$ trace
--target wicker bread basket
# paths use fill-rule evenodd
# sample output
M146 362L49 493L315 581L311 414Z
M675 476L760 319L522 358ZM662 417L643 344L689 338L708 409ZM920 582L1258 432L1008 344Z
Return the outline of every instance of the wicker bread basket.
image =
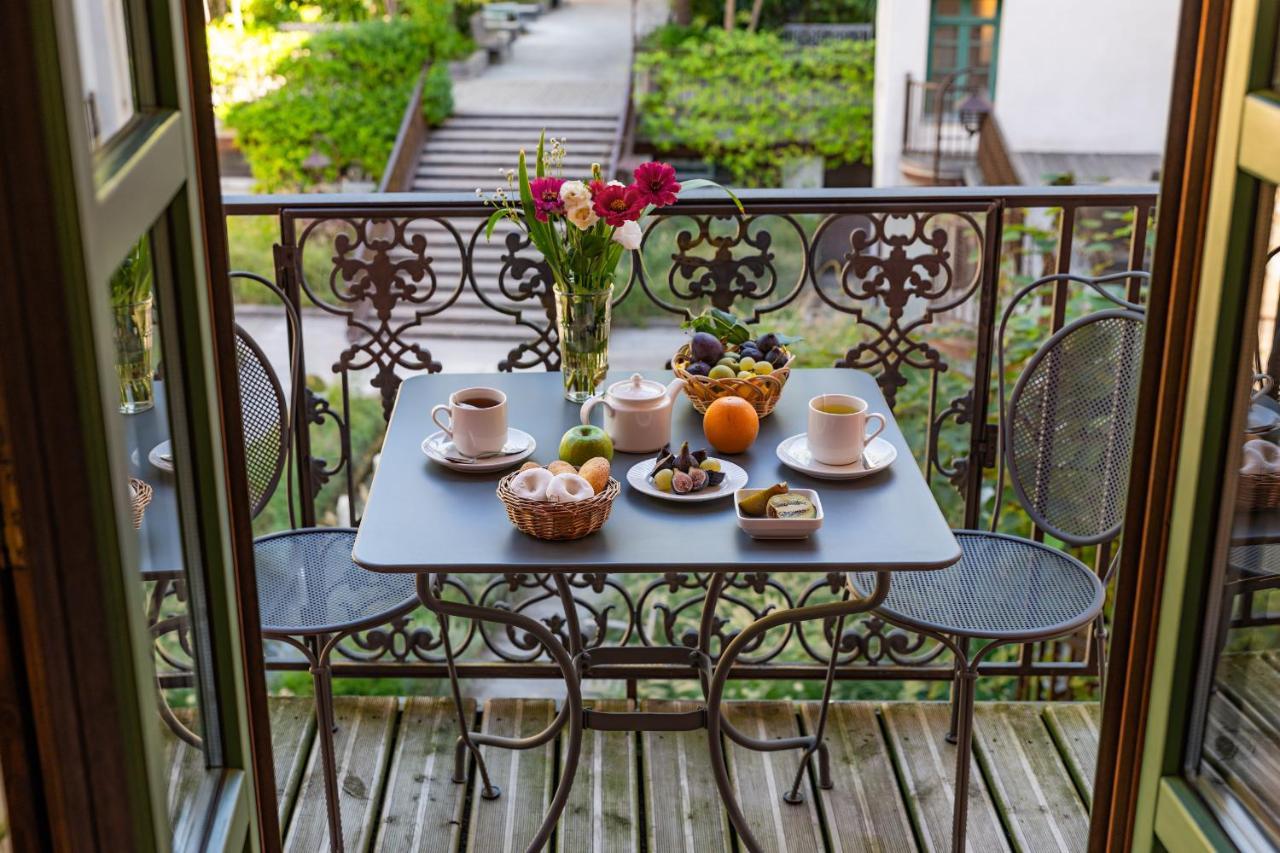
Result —
M790 366L796 356L784 347L787 359L783 367L774 369L771 373L744 379L735 378L715 379L689 373L686 369L693 361L688 344L684 344L677 352L671 362L676 376L684 380L686 393L694 408L700 413L705 413L710 404L721 397L740 397L751 404L760 418L764 418L771 413L777 404L790 373Z
M153 495L153 488L143 481L136 478L130 478L129 482L131 489L132 522L135 529L140 529L145 509L152 499Z
M1280 473L1274 472L1250 473L1240 472L1238 476L1237 497L1237 506L1242 509L1249 510L1273 509L1280 505Z
M556 503L531 500L517 496L511 489L511 483L518 471L507 475L498 483L497 494L504 505L510 520L521 531L536 538L547 540L570 540L582 538L600 529L609 517L613 501L621 493L620 483L611 477L603 491L586 500L569 503Z

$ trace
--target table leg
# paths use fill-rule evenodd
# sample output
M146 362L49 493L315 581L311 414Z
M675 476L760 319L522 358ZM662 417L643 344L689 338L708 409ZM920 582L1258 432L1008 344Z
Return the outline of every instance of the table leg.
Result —
M436 593L429 574L419 574L417 578L417 591L424 607L440 616L482 620L512 626L526 631L542 644L562 672L566 686L567 695L561 712L546 730L528 738L505 738L468 732L465 717L460 714L461 729L474 744L486 744L504 748L525 749L544 744L556 736L567 722L568 739L562 773L548 811L536 834L526 849L526 853L535 853L545 846L566 804L576 773L580 755L583 727L583 706L579 679L574 660L556 636L544 625L531 617L513 611L444 600ZM552 573L562 601L566 599L572 607L572 593L563 574ZM451 679L455 688L455 701L461 708L460 693L453 664L451 646L445 645ZM576 631L576 617L569 623L573 629L569 643L575 647L581 640Z
M726 683L735 660L756 637L774 628L814 619L840 619L878 607L889 594L891 574L887 572L876 572L876 587L868 597L858 596L845 578L846 595L841 601L774 611L756 620L735 636L722 652L713 672L707 696L707 727L713 774L727 812L743 846L752 853L759 853L761 846L752 833L736 797L729 774L721 737L722 731L744 746L756 749L775 749L813 746L817 739L812 736L766 741L744 738L745 743L732 735L733 730L723 719L722 707ZM705 607L715 607L710 589ZM723 586L723 580L717 585L713 579L716 595ZM703 626L709 625L711 620L704 611ZM839 654L833 649L833 660Z

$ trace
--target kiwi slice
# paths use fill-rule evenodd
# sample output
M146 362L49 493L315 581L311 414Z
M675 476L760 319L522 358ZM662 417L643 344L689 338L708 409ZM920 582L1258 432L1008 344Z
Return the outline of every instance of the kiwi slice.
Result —
M766 513L769 518L786 519L811 519L816 517L816 510L812 502L805 496L792 493L774 495L768 499Z

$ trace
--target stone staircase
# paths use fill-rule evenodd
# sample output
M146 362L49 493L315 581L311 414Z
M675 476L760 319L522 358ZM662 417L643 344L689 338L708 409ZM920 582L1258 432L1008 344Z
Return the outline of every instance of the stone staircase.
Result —
M569 152L564 163L564 174L588 177L593 162L607 168L618 119L616 115L571 115L455 114L441 127L429 131L419 157L413 188L417 192L474 192L478 187L488 195L505 182L505 170L515 167L520 148L532 153L544 128L548 137L564 138ZM453 305L415 330L415 336L517 341L535 336L532 331L493 311L467 286ZM500 226L490 242L480 237L475 246L473 262L477 285L493 303L525 312L527 319L535 321L543 315L537 300L512 301L501 290L499 278L505 246ZM433 265L442 288L453 286L461 272L461 259L451 252L434 253ZM431 222L409 229L423 232L432 245L451 244L453 239ZM519 283L508 276L507 291L514 291ZM465 242L471 236L469 228L462 236Z

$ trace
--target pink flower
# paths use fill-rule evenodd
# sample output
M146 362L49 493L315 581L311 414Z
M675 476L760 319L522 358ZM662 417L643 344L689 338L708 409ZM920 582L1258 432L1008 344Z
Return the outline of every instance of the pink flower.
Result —
M591 186L594 210L609 226L620 227L626 222L638 220L646 205L640 195L640 189L635 185L625 186L617 182L604 183L599 181L593 181Z
M540 221L547 222L549 214L563 214L565 210L564 204L560 197L560 189L564 182L563 179L548 176L534 179L530 183L530 191L533 198L535 209L535 217Z
M674 203L682 186L675 178L675 168L668 164L654 161L642 164L634 170L635 183L645 204L651 204L658 208Z

